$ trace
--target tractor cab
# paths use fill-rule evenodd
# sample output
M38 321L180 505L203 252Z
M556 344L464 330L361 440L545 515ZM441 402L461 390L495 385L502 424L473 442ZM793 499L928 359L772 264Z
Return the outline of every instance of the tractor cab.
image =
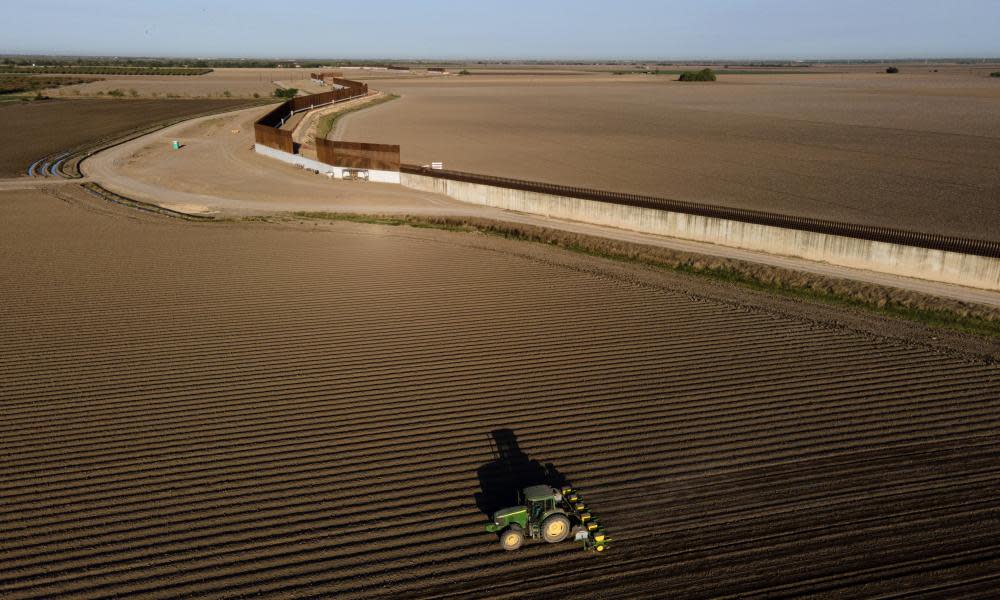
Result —
M541 523L545 516L557 509L557 503L561 502L562 497L558 490L545 485L536 485L528 487L523 490L523 499L530 516L531 522Z

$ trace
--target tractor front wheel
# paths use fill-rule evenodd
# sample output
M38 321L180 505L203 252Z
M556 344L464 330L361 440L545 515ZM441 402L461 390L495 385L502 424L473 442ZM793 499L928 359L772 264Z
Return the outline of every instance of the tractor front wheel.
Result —
M506 529L501 533L500 540L502 547L508 551L513 551L517 550L523 545L524 535L520 527L513 525Z
M546 542L553 543L561 542L567 538L571 530L569 518L562 514L552 514L542 523L542 529L543 537Z

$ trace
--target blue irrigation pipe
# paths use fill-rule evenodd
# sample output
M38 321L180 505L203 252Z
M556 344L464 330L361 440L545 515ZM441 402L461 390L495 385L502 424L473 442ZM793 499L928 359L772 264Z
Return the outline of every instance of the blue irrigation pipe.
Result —
M27 172L29 177L36 177L35 172L35 170L36 166L44 160L44 158L36 161L30 165Z
M69 153L67 152L57 157L50 165L49 169L49 173L53 176L58 176L57 169L62 162L64 162Z

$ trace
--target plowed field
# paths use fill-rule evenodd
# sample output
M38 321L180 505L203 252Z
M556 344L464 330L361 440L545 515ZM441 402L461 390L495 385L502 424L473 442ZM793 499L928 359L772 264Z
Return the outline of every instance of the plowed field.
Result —
M532 245L466 234L358 225L189 224L107 205L87 197L0 193L0 595L5 598L192 597L356 598L430 596L640 597L787 596L867 597L923 590L927 597L989 596L1000 584L1000 502L997 496L1000 379L997 367L959 355L700 297L599 269L598 261ZM477 497L492 458L489 432L509 427L527 458L549 464L583 492L617 542L609 554L588 556L573 544L531 544L509 555L485 531Z
M89 141L124 134L135 128L173 119L247 104L245 100L125 100L82 99L78 100L53 100L0 106L0 128L4 142L0 147L0 177L23 175L31 163L47 155L72 148Z
M1000 84L978 75L909 73L897 79L884 74L723 76L716 84L684 84L668 76L640 78L512 77L474 77L373 83L381 91L399 94L402 99L342 118L335 133L340 139L401 144L403 161L422 164L440 160L450 169L865 224L1000 240Z

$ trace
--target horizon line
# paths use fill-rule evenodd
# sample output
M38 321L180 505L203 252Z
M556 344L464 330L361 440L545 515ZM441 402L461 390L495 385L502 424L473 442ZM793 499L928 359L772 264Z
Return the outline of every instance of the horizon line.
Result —
M956 56L922 56L918 55L839 57L834 56L820 57L791 57L783 56L761 57L677 57L671 58L637 57L562 57L546 58L514 57L414 57L409 58L368 56L315 57L286 55L232 56L221 55L209 56L158 54L123 54L43 53L12 53L0 52L0 58L23 57L77 58L146 59L218 60L329 61L353 61L372 62L377 61L400 62L536 62L540 63L583 62L596 64L630 62L644 63L655 62L719 62L778 61L795 62L904 61L952 61L957 60L1000 61L1000 55Z

